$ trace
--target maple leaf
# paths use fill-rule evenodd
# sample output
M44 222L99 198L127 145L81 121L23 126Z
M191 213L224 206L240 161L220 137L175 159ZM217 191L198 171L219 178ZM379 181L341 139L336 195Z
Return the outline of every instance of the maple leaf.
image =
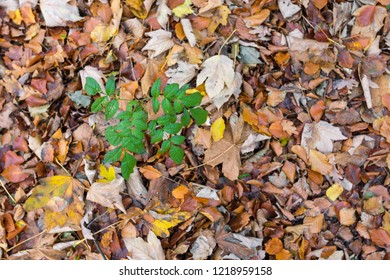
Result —
M81 182L69 176L57 175L56 176L48 177L41 180L41 184L34 188L31 195L24 204L24 209L27 211L36 210L41 208L45 208L45 226L48 231L52 231L58 232L74 230L80 230L80 221L82 218L84 210L83 209L84 204L82 200L84 188Z
M177 83L181 87L186 84L188 83L195 77L198 66L195 64L190 64L186 62L182 61L178 61L178 67L176 68L172 68L168 69L165 73L168 78L169 76L168 84L172 84Z
M61 26L66 26L66 21L73 21L73 22L81 20L77 6L71 5L69 4L70 0L40 0L40 8L43 16L45 20L46 26L50 27Z
M238 118L234 115L230 119L230 123L226 127L223 138L217 142L213 143L210 149L205 152L205 158L204 160L208 165L215 166L222 163L222 172L228 179L232 180L236 180L238 177L241 164L240 153L240 148L246 139L248 134L247 130L244 130L244 121L242 117Z
M126 247L130 255L130 259L137 260L165 260L165 255L160 242L154 233L150 231L147 237L147 241L146 241L139 237L133 238L123 238Z
M117 208L126 214L126 211L123 205L122 200L120 193L125 188L125 183L123 178L119 178L113 180L109 182L96 182L92 184L88 191L86 199L97 203L103 206L111 208Z
M152 58L154 58L168 50L174 46L174 44L171 38L172 37L172 33L164 30L162 29L158 29L158 30L145 33L147 36L151 37L151 38L141 51L148 50L152 51L151 59Z
M317 123L305 124L302 134L301 145L306 148L307 152L311 149L315 149L315 148L319 151L323 153L331 153L333 149L333 141L342 140L348 139L341 132L339 127L335 127L331 124L324 121L320 121Z
M161 27L165 29L169 19L169 15L173 14L172 13L172 10L168 7L167 2L167 0L158 0L156 4L158 6L157 11L157 20Z
M235 73L233 67L233 61L228 57L224 55L216 55L209 58L203 62L202 66L202 70L199 74L197 78L197 87L205 81L205 88L207 93L210 98L214 98L220 95L222 91L225 87L230 88L233 86Z

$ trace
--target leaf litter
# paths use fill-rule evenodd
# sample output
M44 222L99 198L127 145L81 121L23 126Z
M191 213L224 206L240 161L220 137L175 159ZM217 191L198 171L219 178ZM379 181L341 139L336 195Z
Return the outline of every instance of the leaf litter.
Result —
M390 43L389 1L304 1L300 4L289 0L267 1L170 1L87 1L42 1L0 1L0 175L0 258L5 259L223 259L389 259L390 237L390 114L390 88L388 66ZM179 132L185 139L180 143L184 158L180 164L157 151L161 148L145 137L145 151L137 156L138 165L126 182L119 166L103 164L104 155L113 148L105 137L106 128L112 124L101 114L91 112L90 105L95 99L85 87L88 78L94 78L104 95L111 93L105 86L111 74L115 77L121 100L119 110L125 110L129 100L146 102L150 119L157 119L164 111L152 112L150 89L157 78L161 78L162 88L170 84L189 85L186 94L200 93L201 107L209 113L204 125L193 123Z

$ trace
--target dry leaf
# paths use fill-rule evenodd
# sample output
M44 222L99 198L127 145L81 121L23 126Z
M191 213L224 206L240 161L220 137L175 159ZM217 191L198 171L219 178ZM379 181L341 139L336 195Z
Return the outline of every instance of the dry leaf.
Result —
M122 198L120 194L124 189L125 183L123 178L119 178L109 182L105 182L93 183L89 189L86 198L87 199L94 202L106 207L113 208L117 208L123 212L126 213L125 209L122 202Z
M129 253L129 258L135 260L165 260L165 256L159 240L154 233L150 231L147 237L147 241L144 241L141 237L131 238L122 238Z
M333 184L332 186L328 188L326 192L326 196L331 200L334 201L341 195L344 190L344 188L339 184Z
M207 259L207 257L211 255L216 245L216 241L214 237L214 233L213 232L209 230L204 230L198 237L193 244L190 251L192 253L194 261L195 260L203 260Z
M152 37L151 38L142 50L143 51L148 50L152 51L150 58L154 58L170 49L174 46L174 44L172 40L172 33L164 30L162 29L158 29L158 30L145 33L146 36Z
M161 177L162 175L162 173L153 167L149 165L147 166L141 167L139 170L139 172L143 174L143 176L149 180L157 179Z
M335 127L331 124L324 121L320 121L317 123L305 124L302 134L301 145L306 148L307 152L311 149L316 149L323 153L331 153L333 149L333 141L342 140L348 139L341 132L339 127Z
M225 122L223 118L221 117L216 120L215 120L211 126L210 133L211 131L211 135L215 143L222 139L224 134L225 128Z
M178 65L177 68L172 68L168 69L165 73L168 78L168 84L178 83L180 87L190 82L196 75L197 71L199 67L195 64L191 64L183 61L178 61Z
M328 158L323 154L319 152L314 150L310 150L309 157L309 161L312 170L320 173L323 175L329 175L332 170L332 166L329 162Z
M66 26L66 22L69 21L75 22L83 19L80 17L78 7L75 5L69 5L70 0L40 0L40 8L43 16L45 20L46 26L50 27L61 26Z
M349 226L354 224L356 220L355 213L355 209L351 208L342 208L339 213L339 218L340 222L342 225Z
M281 240L277 238L273 238L267 242L265 246L265 250L268 254L273 255L275 255L283 250L283 244Z

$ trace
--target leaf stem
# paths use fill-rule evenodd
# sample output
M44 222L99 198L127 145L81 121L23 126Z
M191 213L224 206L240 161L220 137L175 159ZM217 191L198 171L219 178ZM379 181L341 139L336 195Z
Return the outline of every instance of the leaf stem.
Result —
M0 179L1 186L2 186L5 191L12 201L16 204L17 202L16 201L8 191L4 184L2 180Z
M233 144L230 147L223 152L217 156L206 162L196 166L189 168L185 169L185 171L187 171L201 167L206 165L218 159L224 155L228 152L234 147L237 145Z
M220 48L218 52L218 56L219 56L222 50L222 49L227 43L237 30L238 29L234 29L227 39L226 39Z

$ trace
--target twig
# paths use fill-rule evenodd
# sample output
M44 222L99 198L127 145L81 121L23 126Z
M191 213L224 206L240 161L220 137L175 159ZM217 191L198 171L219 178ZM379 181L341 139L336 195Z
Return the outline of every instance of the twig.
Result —
M218 56L219 56L222 50L222 49L227 43L237 30L238 29L234 29L227 39L226 39L220 48L218 52Z
M18 243L12 247L6 250L6 252L8 252L21 245L41 235L44 233L46 233L46 230L43 230L43 231L23 241Z
M8 191L4 184L2 180L0 179L1 186L2 186L5 191L12 201L16 204L17 202L16 201Z
M234 147L237 145L233 144L230 147L220 154L212 159L206 162L196 166L190 168L186 168L185 171L187 171L201 167L210 163L216 160L221 157L229 151Z
M319 26L318 27L323 34L324 34L328 41L329 41L337 45L341 45L341 44L328 37L324 30ZM314 29L315 29L315 25L314 27L306 17L302 15L302 18Z

